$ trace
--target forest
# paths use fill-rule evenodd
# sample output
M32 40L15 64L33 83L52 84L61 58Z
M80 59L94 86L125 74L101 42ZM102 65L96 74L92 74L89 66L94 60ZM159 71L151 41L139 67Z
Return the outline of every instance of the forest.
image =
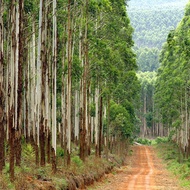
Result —
M127 155L130 151L129 146L138 137L148 137L167 136L177 144L184 159L188 159L190 154L189 122L190 118L189 111L190 80L189 76L190 34L190 2L186 7L184 12L185 1L150 1L149 6L154 6L154 14L150 11L137 11L140 5L146 6L148 1L136 1L136 11L129 10L130 2L123 0L45 0L0 0L0 189L70 189L82 188L101 178L105 173L109 173L115 165L119 166L123 164ZM172 2L172 8L168 12L165 8ZM163 10L157 3L163 3ZM158 30L160 35L155 35Z
M179 1L175 0L160 0L156 1L142 0L139 1L135 0L129 0L127 8L128 14L132 25L134 29L133 38L135 45L134 49L137 56L137 62L140 71L156 71L159 67L159 57L160 51L164 42L166 41L168 32L175 29L182 18L184 14L184 10L187 0L183 0ZM153 56L156 60L155 61L151 61Z
M162 122L164 126L168 131L168 132L178 145L184 157L188 158L190 154L189 121L189 109L190 81L189 74L190 64L189 60L190 50L190 33L189 29L190 23L190 3L188 3L185 10L185 14L183 18L176 29L172 31L168 34L167 41L164 45L160 57L161 67L159 68L156 82L155 87L155 104L157 108L157 114Z
M135 130L137 121L134 110L138 107L140 84L136 75L137 66L132 48L133 44L132 35L133 29L126 11L126 4L124 0L117 1L111 0L96 1L92 0L79 1L73 0L42 0L38 1L22 0L0 0L0 92L0 173L9 174L10 181L19 181L18 177L19 169L24 170L26 174L33 173L32 168L51 167L53 174L60 173L61 167L68 167L74 162L84 162L92 155L99 158L103 154L108 160L108 153L122 155ZM1 188L5 189L6 184L5 179L1 182ZM30 161L30 167L25 168Z
M141 108L139 109L138 118L140 118L141 123L140 126L140 133L142 137L149 136L147 137L158 136L156 135L162 136L168 133L167 128L164 127L162 122L157 122L160 121L158 114L154 112L157 109L155 105L156 98L154 96L155 90L155 86L157 79L157 73L160 68L161 63L161 59L160 55L165 42L167 41L167 36L170 31L174 31L179 25L180 20L183 18L185 11L185 6L188 1L178 1L174 0L168 1L140 1L130 0L127 8L131 22L131 23L134 28L134 33L133 38L135 43L135 47L133 47L137 57L138 73L138 77L141 84ZM170 7L170 9L167 8Z

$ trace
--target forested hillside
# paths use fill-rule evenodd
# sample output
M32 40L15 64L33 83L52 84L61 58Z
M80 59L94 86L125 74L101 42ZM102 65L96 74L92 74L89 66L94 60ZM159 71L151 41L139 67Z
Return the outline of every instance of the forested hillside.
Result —
M133 38L135 42L135 48L137 55L137 61L139 68L139 70L144 71L153 71L158 69L159 65L158 57L161 48L167 37L167 33L171 30L175 29L178 23L181 19L183 17L185 4L189 1L187 0L160 0L156 1L146 0L130 0L128 3L129 6L127 8L131 22L131 23L134 28L134 33ZM151 57L148 57L153 54L156 60L153 62ZM147 61L143 60L143 63L141 58L143 55ZM144 53L146 50L146 56Z
M23 0L16 0L8 1L0 0L0 173L5 174L4 178L0 178L0 189L7 189L4 180L9 173L11 182L20 180L18 176L24 172L24 176L32 175L37 176L41 179L45 172L50 173L60 172L55 180L63 180L64 176L63 166L68 168L72 165L76 170L76 166L82 166L80 171L86 172L91 171L93 163L90 169L84 170L84 163L90 156L100 158L102 154L108 159L109 153L118 154L121 158L135 129L137 120L134 110L139 106L139 90L140 86L136 74L137 67L134 54L132 50L133 43L132 36L133 31L127 14L125 1L105 0L100 1L88 0L83 1L71 0L41 0L37 1ZM39 166L47 169L38 170ZM31 189L27 185L26 189Z

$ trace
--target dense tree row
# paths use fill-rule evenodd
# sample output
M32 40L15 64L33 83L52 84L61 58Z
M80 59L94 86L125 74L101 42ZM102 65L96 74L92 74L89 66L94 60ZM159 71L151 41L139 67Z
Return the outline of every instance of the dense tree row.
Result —
M132 36L133 31L126 12L126 4L124 0L115 1L111 0L96 1L92 0L79 1L73 0L41 0L37 1L21 0L0 0L0 110L0 172L5 165L5 157L9 156L11 180L14 180L14 165L20 166L22 159L22 140L34 146L36 157L36 165L44 166L52 161L52 169L56 173L56 150L58 146L64 149L65 164L69 164L72 153L72 143L79 147L80 158L84 161L87 156L91 154L91 148L94 147L97 156L101 156L103 149L108 157L108 151L118 150L121 154L126 141L133 133L136 121L134 109L138 106L138 98L139 84L135 72L137 68L134 54L131 49L133 45ZM5 144L9 147L5 149Z
M138 78L141 83L141 98L140 96L141 102L141 106L139 110L138 109L138 114L140 130L140 137L144 138L145 137L150 137L148 138L159 136L167 135L167 131L164 129L162 124L158 119L158 113L155 107L154 92L155 94L155 84L157 77L156 78L157 73L155 71L151 72L147 72L149 71L145 72L138 72L137 74Z
M176 30L170 31L167 39L167 43L163 47L160 60L161 62L161 67L158 72L158 76L156 84L156 90L155 97L156 107L158 111L160 120L163 124L166 129L170 132L171 137L175 140L178 145L184 156L189 156L190 152L190 128L189 124L190 118L190 101L190 75L189 77L190 69L190 64L189 60L190 50L190 35L189 31L190 21L190 4L189 2L185 10L185 14L182 20L179 24Z

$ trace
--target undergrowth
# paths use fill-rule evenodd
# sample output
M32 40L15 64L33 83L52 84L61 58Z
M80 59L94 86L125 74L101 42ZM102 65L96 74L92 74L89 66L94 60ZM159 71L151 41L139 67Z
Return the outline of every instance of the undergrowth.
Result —
M172 142L168 141L165 142L159 141L155 146L158 152L158 154L166 164L169 171L179 178L181 186L184 187L190 188L190 183L189 178L190 180L190 159L184 159L183 156L179 150L178 146Z
M168 138L166 137L156 137L158 138L154 139L140 138L136 139L136 143L137 142L144 145L153 145L161 143L165 143L168 142Z
M0 176L0 190L18 190L25 189L29 190L40 189L41 185L45 189L52 189L48 186L46 187L47 184L52 185L53 189L62 190L67 189L67 186L69 183L68 179L72 176L72 177L76 177L80 176L89 178L94 179L98 179L105 173L108 168L112 168L121 164L120 158L115 155L110 155L110 159L111 160L107 161L103 158L99 158L94 155L89 156L84 163L78 155L78 150L73 151L71 157L71 165L68 167L64 165L64 152L59 146L57 153L57 173L55 174L52 173L52 165L47 163L44 167L39 167L35 165L35 152L33 147L29 144L22 144L22 161L20 167L15 166L15 181L12 183L9 178L9 173L10 167L8 161L8 156L6 159L7 161L2 173Z

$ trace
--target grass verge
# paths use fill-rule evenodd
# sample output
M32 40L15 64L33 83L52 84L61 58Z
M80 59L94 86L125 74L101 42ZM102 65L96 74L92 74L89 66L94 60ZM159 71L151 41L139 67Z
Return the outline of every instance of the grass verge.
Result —
M163 142L161 141L154 145L158 153L158 156L163 160L167 167L167 169L179 179L180 183L181 186L190 189L190 158L188 159L184 159L182 154L181 154L177 145L172 142L168 141Z

